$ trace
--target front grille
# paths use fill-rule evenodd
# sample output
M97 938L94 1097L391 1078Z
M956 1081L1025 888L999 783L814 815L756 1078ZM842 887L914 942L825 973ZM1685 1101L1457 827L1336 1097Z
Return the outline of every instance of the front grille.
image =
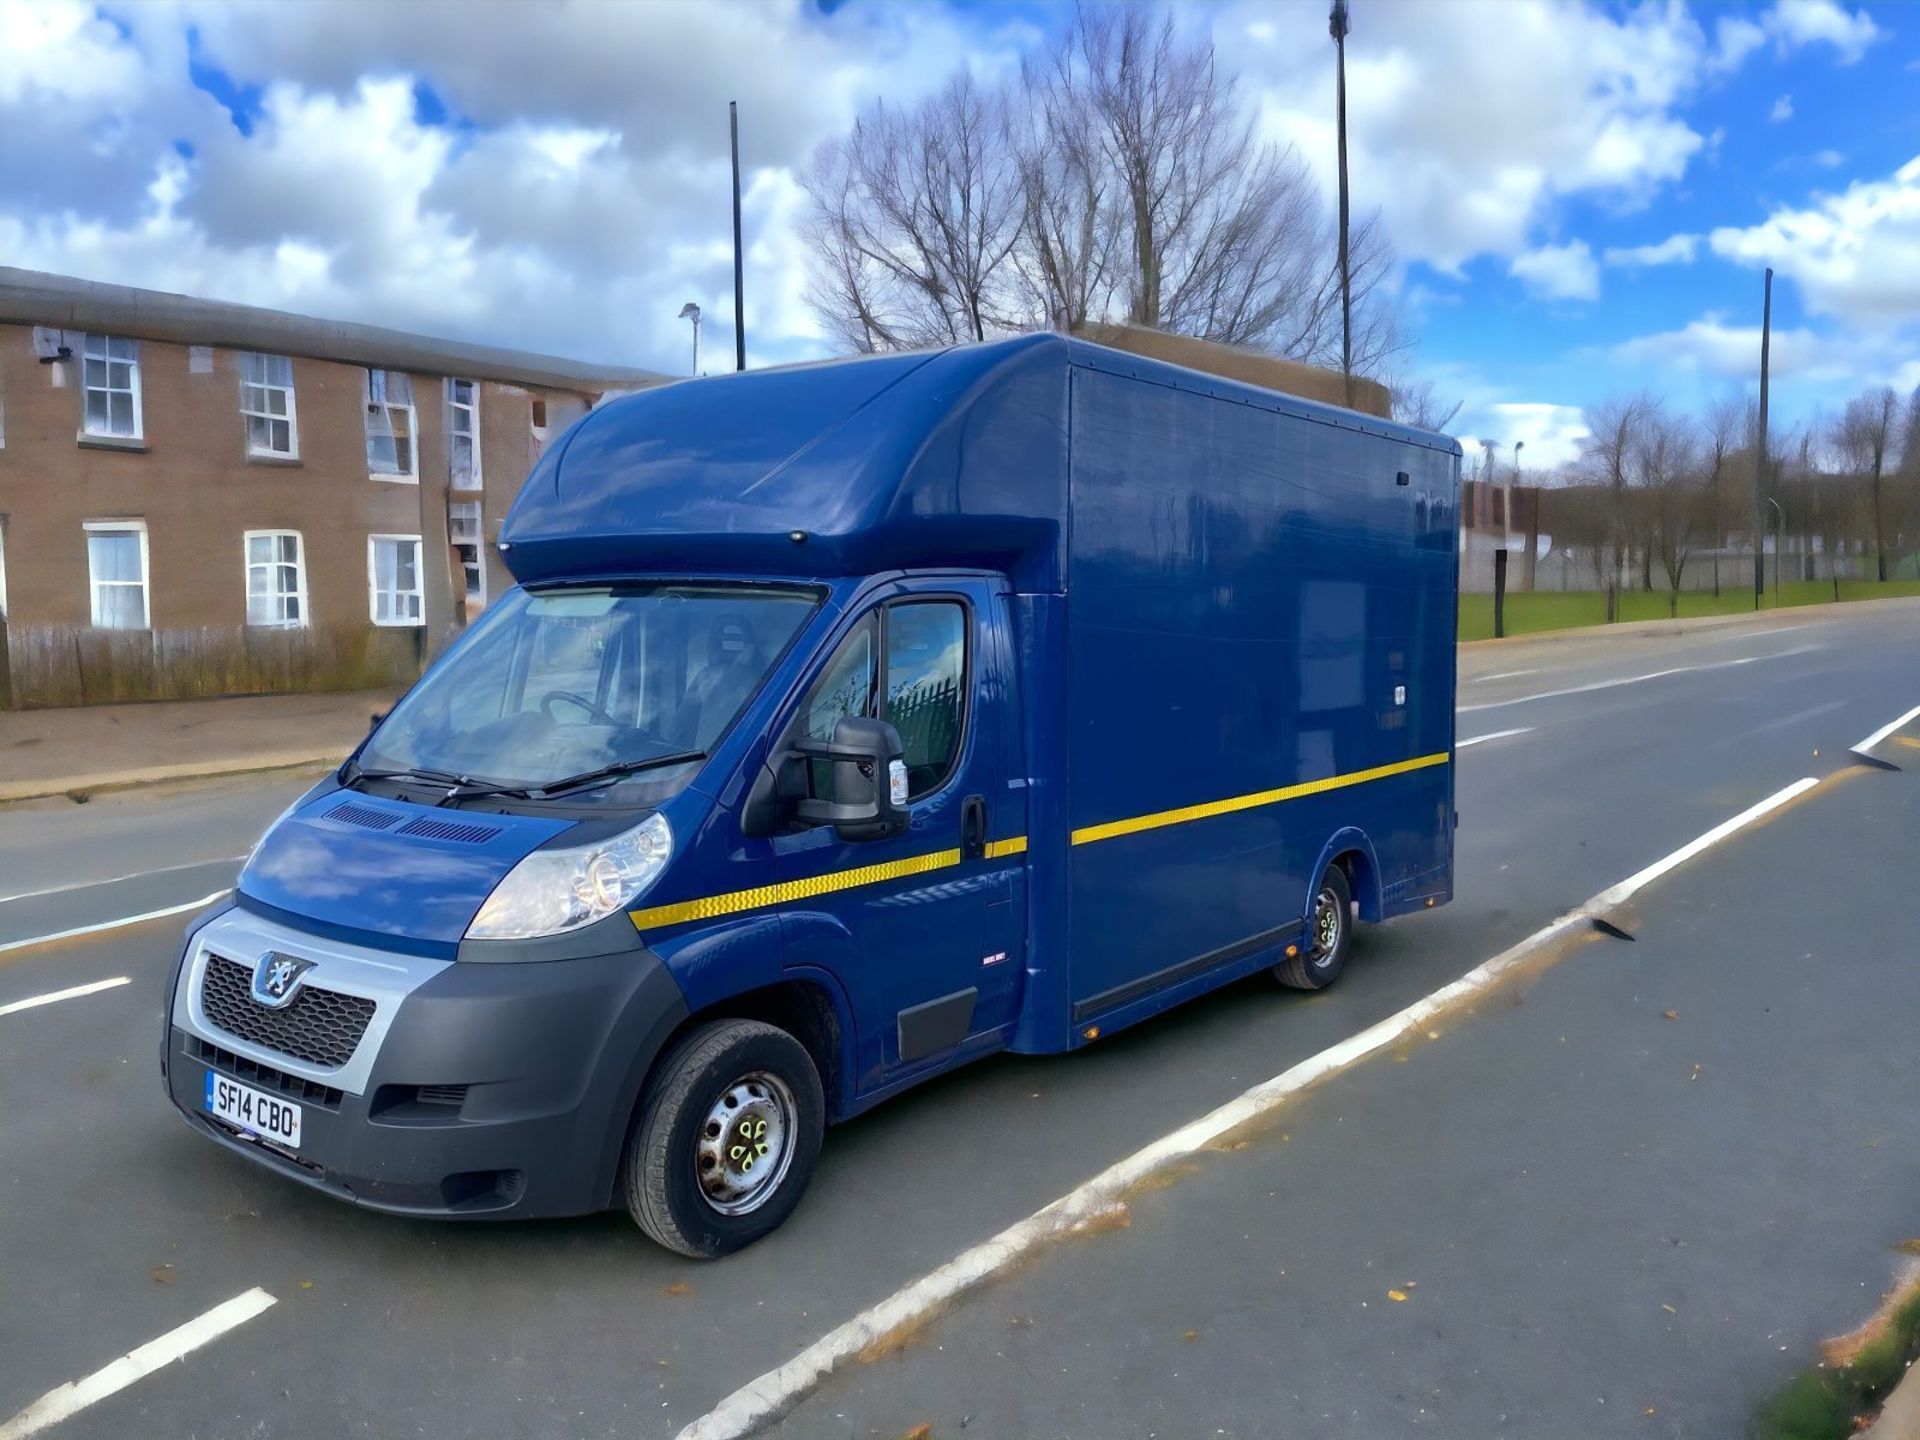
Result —
M200 1004L208 1022L227 1034L314 1065L338 1069L350 1060L374 1014L375 1001L305 984L285 1008L275 1009L259 1005L251 996L251 972L245 967L215 954L207 955Z
M292 1099L328 1110L338 1110L343 1098L342 1090L284 1072L189 1035L184 1037L184 1049L189 1056L257 1087L274 1090Z

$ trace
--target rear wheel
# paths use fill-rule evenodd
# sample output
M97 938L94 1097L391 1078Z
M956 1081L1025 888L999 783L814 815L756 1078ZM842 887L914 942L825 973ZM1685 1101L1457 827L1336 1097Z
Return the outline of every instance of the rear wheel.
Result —
M716 1257L741 1249L779 1226L796 1208L817 1160L824 1128L824 1099L818 1072L807 1050L789 1033L758 1021L722 1020L700 1027L681 1039L662 1061L644 1093L622 1168L623 1193L632 1217L649 1236L667 1248L695 1257Z
M1332 984L1343 970L1351 943L1353 916L1351 889L1344 871L1336 864L1330 864L1316 885L1307 941L1300 953L1273 967L1273 972L1282 985L1305 990L1318 990Z

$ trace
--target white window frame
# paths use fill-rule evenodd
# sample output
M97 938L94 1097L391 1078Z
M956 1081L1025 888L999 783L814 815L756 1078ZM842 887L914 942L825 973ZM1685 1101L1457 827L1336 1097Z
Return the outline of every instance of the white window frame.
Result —
M297 460L300 455L296 389L292 377L292 358L264 352L239 352L240 384L240 411L243 421L256 418L267 422L270 436L273 421L285 421L289 431L289 448L284 451L259 447L253 443L250 426L246 443L248 457L281 460ZM288 383L284 385L249 378L248 367L253 360L283 360L288 365ZM249 406L249 391L284 391L286 406L284 415L275 414L269 409L256 409Z
M483 489L480 414L480 381L448 376L445 382L447 418L447 446L449 481L453 490L476 491ZM470 437L472 461L470 474L463 479L454 470L455 436L464 433ZM466 386L471 398L462 402L458 397L461 386ZM466 429L461 431L456 424L464 412Z
M91 626L100 629L120 629L129 627L102 626L100 622L100 591L104 588L124 588L138 584L142 604L142 623L138 630L151 630L151 576L147 525L145 519L109 519L83 522L83 530L89 538L96 533L135 533L139 537L140 577L139 582L95 580L92 571L91 549L89 545L88 565Z
M129 337L90 332L83 335L80 371L81 387L81 432L85 437L111 440L144 441L143 411L138 340ZM111 425L111 396L124 393L130 395L133 428L130 434L120 435L110 430L94 430L89 423L87 398L97 388L108 397L108 424ZM87 366L90 360L105 364L126 363L130 368L130 385L123 391L111 386L93 387L87 383ZM128 346L131 356L115 358L112 350L116 341ZM101 346L101 353L95 354L96 341Z
M304 541L301 531L289 529L269 529L243 531L243 602L246 607L246 623L250 628L271 629L305 629L310 622L305 564ZM257 539L283 539L291 536L295 545L294 561L295 587L291 594L277 589L268 590L267 594L276 601L286 598L294 598L298 609L298 619L255 621L250 610L253 596L251 581L253 571L258 567L275 573L288 563L278 559L258 563L252 559L252 542Z
M369 465L369 479L377 482L418 485L420 469L420 438L416 403L410 399L405 405L398 405L388 399L378 402L387 413L390 429L392 414L403 410L407 417L409 439L408 468L405 472L386 473L374 471ZM411 375L406 372L396 372L380 367L367 367L365 371L367 391L366 409L371 410L375 403L371 397L373 375L377 373L383 377L382 386L384 392L386 375L397 373L407 375L411 396Z
M478 586L465 586L468 619L472 619L487 603L486 545L484 535L484 509L480 499L450 501L448 509L449 542L453 549L459 550L464 543L455 532L455 520L467 518L461 512L470 512L473 524L471 547L475 552L474 568ZM463 558L461 565L463 586L465 580L466 564Z
M424 567L424 548L420 534L379 533L369 535L368 553L369 614L373 624L385 628L422 628L425 624ZM391 592L394 596L415 595L420 599L420 618L381 618L379 601L382 593L378 588L377 569L377 550L381 542L411 543L415 550L415 589L407 591L397 590Z

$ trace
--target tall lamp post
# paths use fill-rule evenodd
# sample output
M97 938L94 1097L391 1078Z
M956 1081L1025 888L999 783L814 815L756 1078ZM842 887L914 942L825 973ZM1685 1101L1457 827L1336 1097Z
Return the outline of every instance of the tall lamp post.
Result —
M699 376L701 307L697 303L689 302L684 305L677 318L691 320L693 339L692 364L691 374Z
M1351 339L1351 307L1349 251L1349 190L1348 177L1344 43L1349 30L1348 0L1332 0L1328 29L1336 45L1337 57L1338 211L1338 262L1340 274L1342 320L1342 366L1347 407L1352 409L1354 402Z

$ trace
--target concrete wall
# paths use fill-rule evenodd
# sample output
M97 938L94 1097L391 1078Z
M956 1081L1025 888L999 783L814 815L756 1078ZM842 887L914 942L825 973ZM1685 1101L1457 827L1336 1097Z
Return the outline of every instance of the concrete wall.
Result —
M370 479L364 450L364 370L356 365L304 358L293 359L299 457L291 462L248 457L237 352L214 348L210 373L191 373L188 345L148 340L138 342L144 440L136 446L82 438L81 360L49 366L36 359L30 325L0 324L0 405L4 405L4 446L0 448L0 500L8 622L11 627L91 626L86 520L142 519L148 529L150 614L153 630L246 626L244 532L256 529L296 529L303 537L310 628L369 628L368 536L382 532L422 536L425 650L436 650L456 631L457 613L446 516L450 488L444 376L412 375L418 430L417 484ZM483 490L452 495L482 501L490 600L512 583L492 548L500 523L537 451L533 404L544 400L551 436L586 409L587 395L488 381L479 383Z

